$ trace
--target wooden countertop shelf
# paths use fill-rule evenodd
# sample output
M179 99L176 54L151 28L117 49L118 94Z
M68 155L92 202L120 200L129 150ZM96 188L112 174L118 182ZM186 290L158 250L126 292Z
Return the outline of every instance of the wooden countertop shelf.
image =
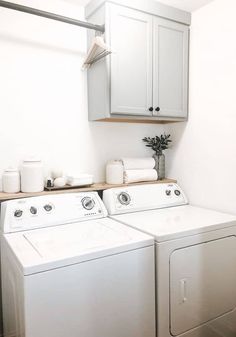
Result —
M75 188L58 190L49 191L45 191L37 193L21 193L23 192L11 194L0 192L0 202L2 201L14 199L18 199L22 198L38 196L54 194L71 193L83 192L94 191L102 191L110 188L119 187L133 186L137 185L152 184L174 183L178 182L174 179L166 179L149 182L145 182L128 184L114 185L103 183L96 183L88 187Z

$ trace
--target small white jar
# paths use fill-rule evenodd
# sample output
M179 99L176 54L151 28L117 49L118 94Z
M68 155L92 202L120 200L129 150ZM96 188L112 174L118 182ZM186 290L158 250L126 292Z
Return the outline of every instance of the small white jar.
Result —
M113 160L113 161L108 162L106 168L106 183L109 184L123 184L123 166L121 161L117 160Z
M37 192L42 192L44 189L44 178L42 161L40 159L36 158L30 158L24 160L21 167L21 191L24 192L28 193Z
M5 170L2 176L2 186L3 192L8 193L16 193L20 192L20 175L19 171L15 168L9 168Z

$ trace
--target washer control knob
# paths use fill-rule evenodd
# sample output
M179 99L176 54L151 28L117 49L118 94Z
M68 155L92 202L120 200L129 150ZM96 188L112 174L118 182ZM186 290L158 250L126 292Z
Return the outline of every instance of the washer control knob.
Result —
M167 196L171 196L171 190L166 190L166 194Z
M119 202L123 205L129 205L131 201L131 198L129 194L125 192L121 192L118 196L118 198Z
M37 213L37 208L33 206L31 206L30 209L30 213L34 215L38 214Z
M19 210L15 210L14 215L14 217L19 218L22 216L23 212L22 210L18 209Z
M48 212L52 211L53 207L51 206L53 205L47 204L43 206L45 207L44 208L46 212Z
M181 194L180 190L175 190L174 192L176 196L180 196Z
M86 197L82 199L82 206L87 210L91 210L93 209L95 205L95 201L90 197Z

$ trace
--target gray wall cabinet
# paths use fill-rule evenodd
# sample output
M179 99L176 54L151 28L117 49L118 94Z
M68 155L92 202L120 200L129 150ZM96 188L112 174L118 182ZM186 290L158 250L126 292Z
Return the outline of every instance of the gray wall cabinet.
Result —
M105 41L111 46L112 54L92 65L88 72L88 104L90 120L141 122L159 123L181 121L186 120L188 113L188 56L189 26L184 23L176 22L176 17L172 16L174 21L161 17L160 12L152 14L139 10L105 1L98 8L94 7L92 13L87 14L87 21L99 24L106 24ZM88 36L89 46L94 36L94 32L89 31Z

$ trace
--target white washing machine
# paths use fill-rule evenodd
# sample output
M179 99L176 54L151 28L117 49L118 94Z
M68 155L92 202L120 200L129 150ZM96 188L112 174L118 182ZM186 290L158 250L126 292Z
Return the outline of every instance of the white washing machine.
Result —
M2 226L1 247L2 282L4 334L8 337L155 337L155 326L154 241L152 237L127 227L107 217L107 212L98 194L94 193L85 193L44 196L9 201L2 204L1 221Z
M158 184L111 189L104 192L104 202L112 219L149 234L155 238L156 254L156 286L157 320L157 337L179 336L184 337L236 337L236 217L226 214L189 205L183 192L177 184Z

